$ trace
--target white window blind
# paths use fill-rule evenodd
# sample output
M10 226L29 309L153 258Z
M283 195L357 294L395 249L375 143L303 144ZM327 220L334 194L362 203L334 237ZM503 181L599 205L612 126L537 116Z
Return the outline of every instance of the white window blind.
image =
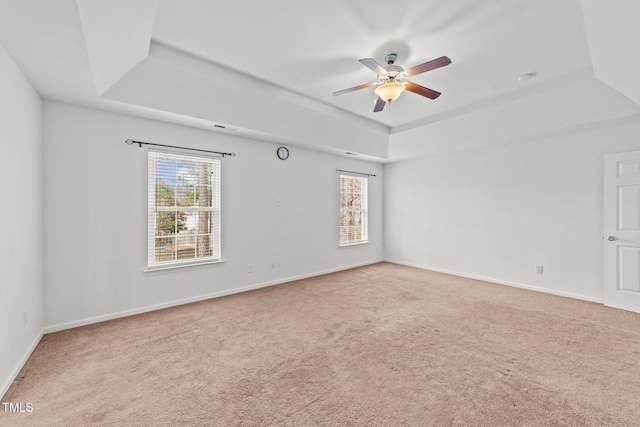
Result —
M221 256L220 239L220 158L178 154L171 152L150 150L148 156L148 268L152 269L220 260Z
M368 177L358 177L347 175L340 175L340 245L344 245L367 242L368 238Z

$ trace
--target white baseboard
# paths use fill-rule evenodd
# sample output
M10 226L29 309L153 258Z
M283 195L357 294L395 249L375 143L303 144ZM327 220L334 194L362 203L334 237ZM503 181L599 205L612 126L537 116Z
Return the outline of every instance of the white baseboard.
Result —
M550 289L514 282L464 273L415 264L399 261L386 259L385 261L390 263L412 267L462 277L503 285L529 290L582 300L597 303L603 304L603 299L589 296Z
M20 360L14 369L9 376L5 381L0 388L0 400L2 400L4 396L16 378L39 343L45 331L41 330L29 347Z
M383 262L383 258L373 261L326 270L295 276L275 280L211 293L193 297L170 301L164 303L141 307L103 315L78 320L64 323L47 326L43 329L45 334L87 325L115 319L181 305L234 294L289 282L336 272L373 264Z

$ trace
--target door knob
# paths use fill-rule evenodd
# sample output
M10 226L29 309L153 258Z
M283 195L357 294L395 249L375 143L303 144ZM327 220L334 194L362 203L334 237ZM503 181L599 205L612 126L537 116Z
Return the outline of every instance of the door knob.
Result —
M615 237L613 236L608 236L607 239L609 241L614 241L615 239Z

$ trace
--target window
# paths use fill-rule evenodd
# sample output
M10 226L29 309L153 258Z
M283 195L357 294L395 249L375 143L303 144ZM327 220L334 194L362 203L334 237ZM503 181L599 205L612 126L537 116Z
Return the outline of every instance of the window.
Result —
M357 177L346 175L340 175L340 245L347 245L357 243L365 243L368 239L368 206L367 195L368 177Z
M215 158L156 151L148 151L148 206L149 210L148 225L148 268L151 269L215 261L220 260L220 158Z

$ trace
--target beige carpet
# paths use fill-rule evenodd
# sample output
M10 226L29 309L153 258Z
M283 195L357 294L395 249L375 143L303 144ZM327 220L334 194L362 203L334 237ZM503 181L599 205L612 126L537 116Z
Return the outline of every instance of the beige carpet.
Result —
M155 426L308 426L627 426L640 426L640 315L608 308L601 305L383 263L297 282L46 335L2 401L33 403L33 413L0 413L0 426L82 426L86 425Z

